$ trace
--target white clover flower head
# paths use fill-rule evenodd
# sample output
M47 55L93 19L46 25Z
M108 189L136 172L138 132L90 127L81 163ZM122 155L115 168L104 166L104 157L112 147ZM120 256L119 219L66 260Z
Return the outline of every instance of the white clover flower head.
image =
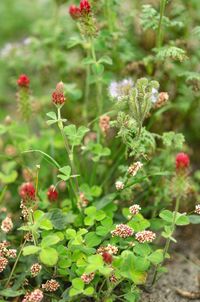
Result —
M43 289L48 292L55 292L60 286L60 285L56 280L52 279L51 280L47 280L46 283L42 284L42 289Z
M151 102L154 104L157 102L159 94L157 89L156 88L152 88L151 95Z
M139 213L141 209L140 205L136 204L135 204L130 207L129 208L129 212L133 215L135 215Z
M118 237L125 238L129 237L133 235L134 231L132 228L127 225L123 224L119 224L117 225L116 225L115 229L112 231L111 232L112 237L116 236Z
M195 207L195 213L199 215L200 215L200 204L197 204Z
M13 223L10 217L8 216L2 221L1 226L1 230L6 233L10 232L13 228Z
M8 263L8 262L7 258L3 257L0 257L0 273L3 272L3 271L6 267Z
M143 164L139 161L136 162L129 166L128 171L128 172L131 176L135 176L139 170L143 167Z
M156 234L154 232L147 230L146 230L136 233L135 237L137 241L139 241L141 243L149 242L149 243L153 241L156 237Z
M84 273L82 274L81 279L82 279L84 283L88 284L94 279L95 275L95 274L96 273L92 272L88 274Z
M116 246L109 244L106 246L101 246L97 249L97 253L100 254L104 254L102 253L106 252L110 254L117 254L118 250L118 248Z
M115 100L120 101L127 98L130 94L131 90L134 86L134 82L129 78L130 79L125 79L121 81L117 82L115 81L111 82L111 83L108 89L110 97L113 99L117 99Z
M115 186L117 190L118 191L125 189L124 188L124 183L121 181L117 181L115 182Z

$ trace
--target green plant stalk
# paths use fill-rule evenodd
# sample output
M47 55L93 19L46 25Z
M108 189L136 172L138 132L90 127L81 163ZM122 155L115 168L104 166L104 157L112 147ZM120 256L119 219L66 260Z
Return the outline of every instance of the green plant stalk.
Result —
M0 205L1 203L2 202L7 189L7 186L5 186L2 190L2 191L0 195Z
M164 14L167 1L168 0L161 0L160 5L160 15L158 28L157 37L156 45L159 49L162 45L162 21Z
M121 279L117 282L115 284L111 284L108 278L106 278L107 287L107 291L106 291L104 296L105 300L102 301L107 301L107 300L110 296L112 292L123 280L124 279Z
M84 113L83 111L85 121L86 121L87 124L88 122L88 117L89 101L90 87L89 80L91 72L90 67L91 66L87 65L86 70L86 76L85 87L84 104Z
M39 171L40 167L38 164L36 167L37 170L36 171L35 188L35 194L37 197L38 192L38 188L39 178Z
M112 35L114 28L113 16L112 5L112 0L104 0L105 15L107 20L109 31Z
M69 163L71 167L73 175L77 175L76 169L73 161L73 154L72 149L71 151L66 137L67 136L65 136L63 123L61 117L60 107L58 107L58 126L61 132L62 137L64 142L65 148L66 149L69 160ZM79 187L77 179L75 177L75 183L77 192L79 191Z
M29 213L29 219L32 226L34 226L34 223L33 214L30 208ZM30 232L32 233L34 245L37 246L37 239L35 235L35 232L34 231Z
M171 228L172 226L171 236L167 238L164 249L163 254L163 260L160 264L155 267L155 269L151 286L153 286L155 283L157 279L158 270L162 265L165 259L168 252L170 246L171 238L170 238L173 234L175 230L176 219L179 208L180 202L180 198L181 196L179 195L176 200L175 209L173 214L173 218Z
M73 151L71 150L70 149L66 136L65 136L63 123L61 117L60 107L58 107L58 126L59 128L64 142L65 148L67 152L68 157L70 166L71 166L72 172L74 175L78 175L77 174L73 159ZM78 201L78 197L77 195L79 191L79 186L77 178L75 176L75 188L74 190L74 185L70 177L69 181L76 200L76 202ZM77 204L74 203L73 198L72 201L72 206L74 209L77 208Z
M141 134L142 128L142 123L141 121L138 125L138 130L137 137L135 138L139 139Z
M25 240L21 247L21 248L17 257L14 264L9 276L7 281L5 285L5 288L7 288L13 275L18 262L21 255L23 249L26 243L26 240Z
M124 152L122 152L121 156L120 154L123 148L119 148L117 154L113 160L113 162L112 169L111 167L104 178L103 182L102 183L102 187L106 184L107 184L111 177L114 173L120 162L124 156ZM121 145L122 147L124 146L122 145Z
M100 80L96 82L96 101L98 109L99 116L101 115L102 111L102 84ZM94 46L94 42L93 39L90 39L91 50L91 54L93 59L95 63L96 65L97 63L97 59L95 50Z

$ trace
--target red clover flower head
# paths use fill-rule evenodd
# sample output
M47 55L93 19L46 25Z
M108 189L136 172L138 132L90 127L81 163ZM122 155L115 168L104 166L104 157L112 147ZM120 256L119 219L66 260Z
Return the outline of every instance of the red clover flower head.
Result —
M188 168L190 164L190 160L189 156L185 153L181 152L182 153L178 153L176 157L176 168L179 172L180 171L184 170Z
M105 263L110 264L111 264L113 260L113 256L108 252L103 252L102 255L102 257Z
M91 6L88 0L81 0L80 3L80 8L81 14L83 14L88 15L91 11Z
M25 183L24 183L20 186L19 190L19 194L22 199L22 200L26 201L35 200L36 196L35 195L35 189L33 184L29 182Z
M30 81L29 77L25 74L21 74L18 79L17 82L17 83L19 87L23 87L28 88L30 83Z
M74 19L79 19L81 15L81 13L80 8L74 5L71 5L69 8L69 12L70 16Z
M64 104L65 100L64 91L64 86L63 82L59 82L56 86L56 88L54 92L52 94L52 102L56 105L60 105Z
M91 6L88 0L81 0L80 3L79 7L75 5L71 5L69 8L69 13L71 17L75 20L77 20L81 18L81 17L88 16L91 12Z
M51 202L52 201L56 201L58 198L58 192L55 187L54 185L51 185L48 190L47 193L48 200Z

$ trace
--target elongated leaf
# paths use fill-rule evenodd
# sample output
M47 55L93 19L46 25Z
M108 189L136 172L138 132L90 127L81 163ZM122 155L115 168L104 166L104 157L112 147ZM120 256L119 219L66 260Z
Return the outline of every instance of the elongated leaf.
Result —
M43 151L39 150L28 150L21 153L33 153L31 152L41 153L44 157L44 158L48 159L47 161L51 163L58 168L60 168L60 166L58 162L49 155Z

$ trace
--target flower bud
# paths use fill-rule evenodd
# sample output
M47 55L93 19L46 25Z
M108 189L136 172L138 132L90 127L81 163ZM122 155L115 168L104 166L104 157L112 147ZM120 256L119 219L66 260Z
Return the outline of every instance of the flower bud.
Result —
M23 87L28 88L30 83L30 81L29 77L25 74L21 74L18 79L17 82L17 83L19 87Z
M179 171L184 170L188 168L190 164L190 160L189 156L185 153L181 152L182 153L178 153L176 157L176 169Z
M56 201L58 198L58 192L55 187L54 185L51 185L49 188L47 193L48 199L51 203L51 201Z

